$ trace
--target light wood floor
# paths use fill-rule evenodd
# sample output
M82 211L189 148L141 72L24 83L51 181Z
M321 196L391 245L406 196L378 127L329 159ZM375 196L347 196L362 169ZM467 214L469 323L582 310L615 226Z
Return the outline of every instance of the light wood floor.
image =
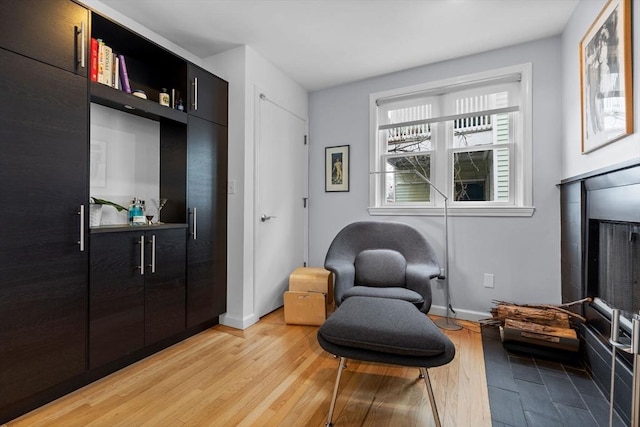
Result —
M316 340L317 327L285 325L281 309L264 317L256 324L244 331L217 326L74 392L8 423L9 427L30 426L324 426L337 372L337 360L322 350ZM350 361L343 375L333 420L336 427L367 426L434 426L424 382L418 379L418 369L371 364ZM491 426L488 397L481 340L478 324L460 322L465 327L460 331L446 332L455 344L456 356L450 364L429 370L439 411L444 426Z

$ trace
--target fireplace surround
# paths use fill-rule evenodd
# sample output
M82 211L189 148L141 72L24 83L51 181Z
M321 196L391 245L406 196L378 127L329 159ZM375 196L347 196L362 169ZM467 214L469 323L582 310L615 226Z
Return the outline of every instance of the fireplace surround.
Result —
M615 307L624 311L621 319L621 334L628 336L631 331L631 316L640 310L640 285L639 280L640 256L640 160L630 162L565 180L560 185L561 192L562 262L562 291L563 303L590 296L594 302L577 309L587 318L587 323L580 326L581 352L584 362L605 395L609 397L612 351L609 343L611 311ZM614 406L621 417L629 423L631 415L632 375L632 357L622 352L617 352Z

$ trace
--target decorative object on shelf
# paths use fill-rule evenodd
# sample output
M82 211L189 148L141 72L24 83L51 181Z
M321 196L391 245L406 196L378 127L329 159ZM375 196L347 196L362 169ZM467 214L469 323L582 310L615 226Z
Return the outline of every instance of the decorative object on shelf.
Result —
M168 200L169 199L163 198L159 198L161 199L152 199L152 201L157 210L157 213L156 224L162 224L161 220L160 219L160 213L162 209L166 204Z
M180 98L176 107L179 111L184 111L183 100L181 99Z
M111 206L115 208L119 212L128 210L126 208L116 203L106 200L93 197L90 197L89 224L90 227L96 227L101 225L103 208L104 205Z
M95 197L91 197L90 199L90 203L98 205L106 205L114 207L118 212L127 210L127 208L123 207L123 206L113 202L104 199L100 199Z
M129 225L146 225L147 221L144 210L144 201L137 198L134 198L128 210L129 214Z
M633 133L633 115L631 45L631 0L609 0L580 42L580 63L582 138L582 153L587 153Z
M349 192L349 145L345 145L343 146L325 147L325 192Z
M147 99L147 97L146 93L142 90L134 90L132 94L137 97L141 98L142 99Z
M168 93L166 88L162 88L161 92L159 94L159 103L160 105L169 107L170 105L170 96Z
M96 227L101 225L102 211L102 209L103 205L92 203L90 203L89 208L90 206L89 213L89 226L92 227Z

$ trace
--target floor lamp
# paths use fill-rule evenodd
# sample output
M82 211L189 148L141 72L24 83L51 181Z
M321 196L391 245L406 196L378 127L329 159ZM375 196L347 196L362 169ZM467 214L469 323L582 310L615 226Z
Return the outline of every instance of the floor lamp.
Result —
M444 269L441 269L441 273L438 279L444 281L445 285L445 294L446 316L442 318L435 319L434 322L439 328L447 330L459 330L463 327L450 317L451 312L455 313L451 305L450 299L449 280L449 264L448 233L448 197L424 175L415 170L402 170L399 171L371 172L371 174L385 174L389 173L398 174L406 174L410 173L414 174L436 191L444 200Z

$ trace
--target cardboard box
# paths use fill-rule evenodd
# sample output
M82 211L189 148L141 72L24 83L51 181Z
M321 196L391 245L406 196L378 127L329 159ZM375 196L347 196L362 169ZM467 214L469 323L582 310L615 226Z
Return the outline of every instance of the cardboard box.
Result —
M312 291L288 291L284 293L284 319L286 324L311 325L322 325L326 319L326 294Z
M331 272L321 267L301 267L294 270L289 277L289 291L313 291L323 293L327 295L327 304L333 304L333 278Z

